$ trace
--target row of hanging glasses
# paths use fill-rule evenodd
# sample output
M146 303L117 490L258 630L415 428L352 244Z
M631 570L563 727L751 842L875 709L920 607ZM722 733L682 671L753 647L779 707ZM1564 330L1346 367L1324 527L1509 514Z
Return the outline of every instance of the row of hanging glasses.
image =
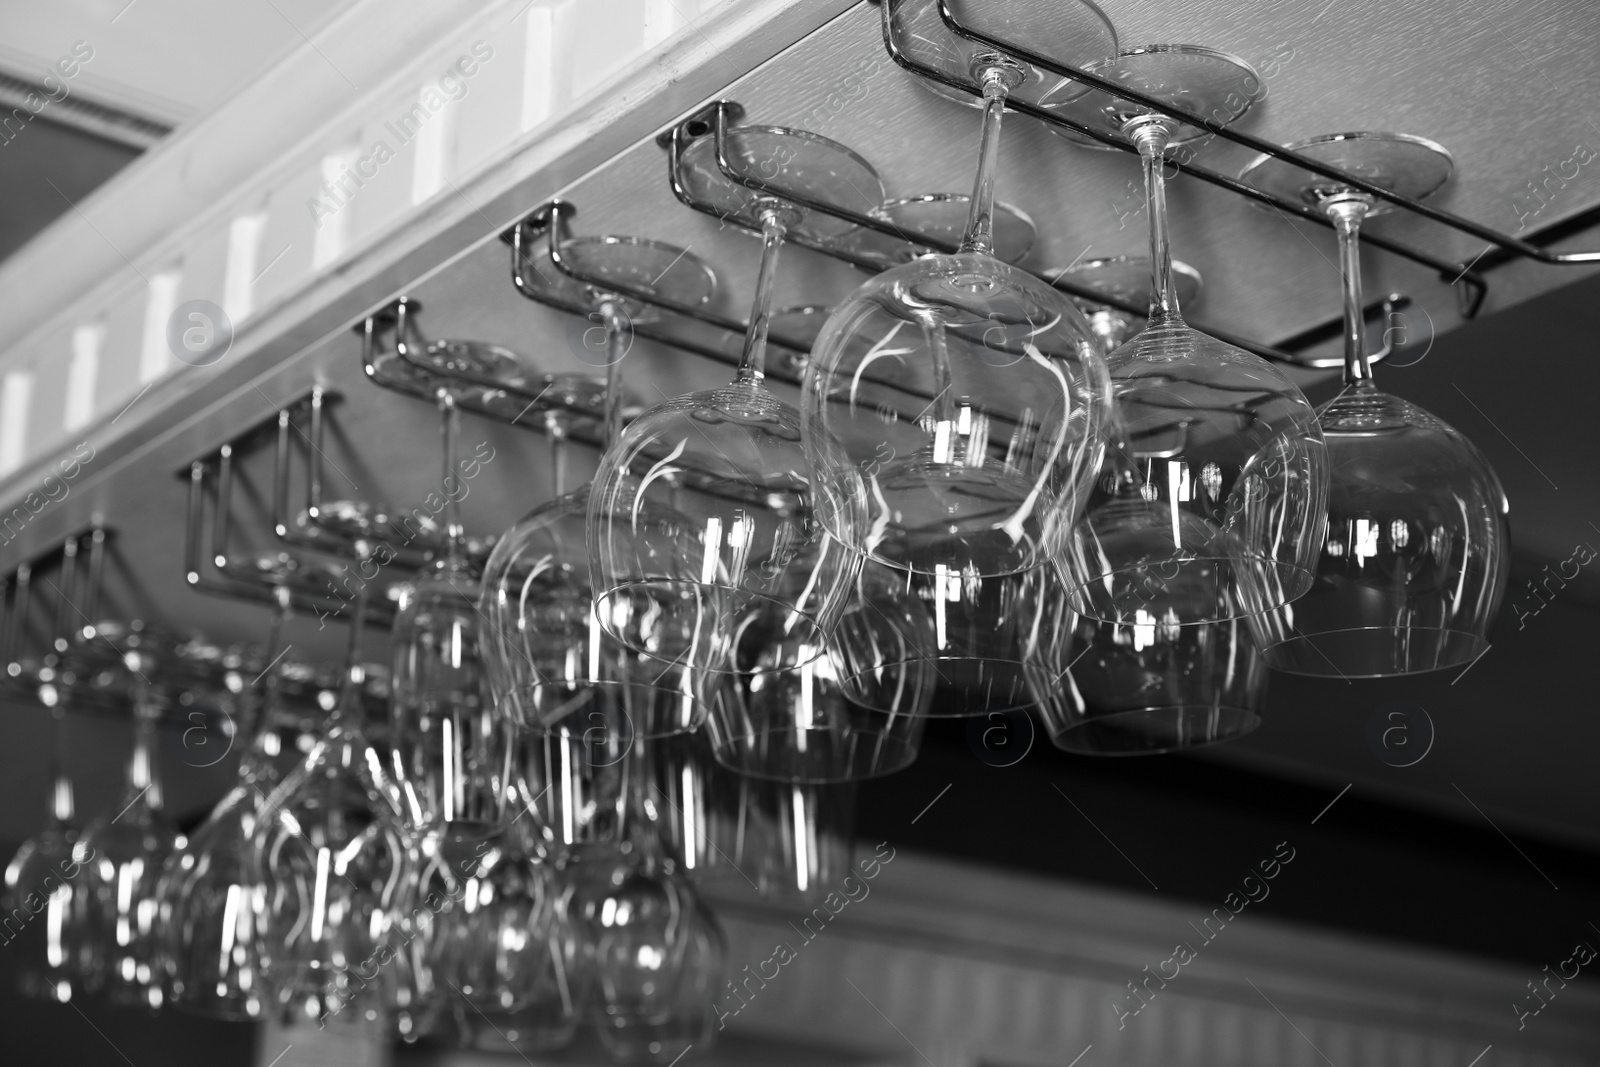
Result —
M315 592L314 567L281 559L273 575L273 625L266 651L222 650L134 623L71 627L39 661L20 657L11 675L57 714L49 826L23 846L6 871L6 915L24 918L21 981L25 994L65 1002L76 993L103 994L114 1004L180 1008L230 1020L285 1016L326 1025L337 1020L410 1039L433 1034L484 1047L533 1051L565 1045L583 1022L594 1023L606 1050L620 1060L673 1058L691 1044L706 1048L722 973L722 936L694 883L740 876L769 899L807 900L843 879L850 864L850 791L740 778L721 770L697 734L648 740L614 728L540 734L490 727L500 740L456 740L473 729L477 683L437 679L440 671L472 669L457 659L460 615L417 593L451 565L448 556L404 592L391 670L360 664L361 608L353 616L345 666L319 669L284 657L283 630L295 592ZM165 815L157 750L159 724L175 711L225 715L241 753L236 784L187 836ZM116 709L131 702L136 738L124 795L80 832L73 821L72 787L62 768L62 710ZM67 576L61 604L82 604ZM253 675L268 682L258 696L244 679Z
M671 186L681 200L760 236L752 310L741 324L708 313L717 276L689 251L635 236L570 236L567 205L550 204L507 234L518 292L596 324L598 374L549 374L495 344L423 337L415 301L400 300L361 329L368 378L438 407L445 507L423 569L398 591L387 672L360 662L368 589L345 612L351 643L338 683L279 655L283 622L327 567L284 552L238 570L272 592L273 624L262 687L216 685L248 719L238 784L184 841L161 819L150 737L175 694L202 688L129 628L98 633L134 651L93 667L90 638L57 649L133 705L139 730L125 811L70 843L70 787L55 785L52 824L34 851L97 857L55 910L40 990L111 987L136 1000L240 1019L274 1015L526 1050L559 1047L586 1021L615 1059L665 1061L709 1045L723 972L723 938L697 887L719 881L785 900L824 893L849 869L852 784L906 768L930 718L1034 711L1063 750L1101 755L1164 752L1240 737L1258 725L1269 667L1325 677L1383 677L1464 665L1481 653L1506 580L1506 501L1491 469L1465 437L1372 384L1359 273L1358 225L1386 201L1267 155L1244 168L1241 183L1324 212L1340 236L1346 389L1319 410L1269 361L1188 326L1178 308L1199 294L1200 276L1169 253L1164 164L1206 130L952 33L937 0L886 0L889 49L938 93L983 109L973 192L892 197L866 159L818 133L730 122L728 106L668 132ZM1032 220L995 199L999 137L1009 102L1061 116L1085 147L1131 146L1141 158L1150 224L1148 252L1049 271L1078 297L1015 265L1032 247ZM1016 40L1182 112L1232 123L1260 93L1245 62L1199 45L1118 49L1110 23L1090 4L993 12ZM451 487L468 469L456 446L461 408L512 423L549 435L556 494L490 543L468 544ZM1450 176L1450 154L1417 136L1357 132L1293 145L1307 157L1407 197L1427 196ZM621 382L634 332L734 364L732 381L642 409ZM791 241L842 258L874 274L834 309L771 307L780 254ZM313 492L286 541L370 555L383 509L371 502L322 503ZM601 448L593 481L569 489L569 440ZM247 657L233 651L210 659L237 682ZM1132 297L1149 301L1142 330L1122 310Z

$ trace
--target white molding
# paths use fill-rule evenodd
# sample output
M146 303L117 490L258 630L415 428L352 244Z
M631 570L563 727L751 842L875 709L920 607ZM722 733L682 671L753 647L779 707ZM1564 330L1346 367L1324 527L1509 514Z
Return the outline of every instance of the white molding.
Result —
M1600 973L1580 976L1519 1033L1511 1004L1540 971L1292 924L1251 913L1247 905L1209 945L1188 930L1208 912L1203 904L1115 892L900 852L871 883L867 897L846 906L814 940L802 944L788 922L798 916L752 905L729 889L716 898L729 935L731 971L766 960L785 938L798 956L730 1022L729 1030L778 1040L838 1043L919 1063L909 1040L942 1067L983 1063L1023 1067L1062 1067L1092 1043L1083 1067L1309 1067L1325 1063L1307 1039L1339 1067L1464 1067L1492 1044L1491 1067L1600 1065ZM1140 1014L1120 1020L1112 1005L1181 939L1199 945L1197 955ZM1282 866L1272 891L1295 892L1293 863Z

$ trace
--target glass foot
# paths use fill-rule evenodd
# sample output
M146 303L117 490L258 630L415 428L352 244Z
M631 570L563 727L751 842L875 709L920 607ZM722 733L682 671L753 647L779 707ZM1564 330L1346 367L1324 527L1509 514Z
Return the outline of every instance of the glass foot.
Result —
M1244 59L1196 45L1150 45L1125 51L1085 68L1098 76L1156 98L1176 110L1230 124L1242 116L1263 90L1258 74ZM1073 94L1069 99L1044 99L1041 105L1073 121L1126 142L1123 126L1130 119L1150 114L1149 109L1097 89ZM1208 135L1203 127L1168 119L1170 145L1177 145ZM1107 150L1114 147L1065 128L1050 126L1051 132L1084 147Z
M704 262L686 250L664 242L632 236L600 235L571 238L559 245L564 264L586 279L604 282L695 308L708 303L716 292L716 276ZM529 286L546 294L550 303L560 305L577 314L592 313L612 294L602 287L569 276L544 254L546 247L542 240L529 250ZM625 314L634 322L655 321L660 315L659 308L631 299L620 301Z
M1454 159L1442 145L1422 137L1384 132L1357 132L1323 135L1285 146L1320 163L1343 170L1369 183L1412 199L1424 199L1450 179ZM1263 154L1251 161L1240 173L1240 181L1280 197L1319 208L1327 198L1353 191L1336 180L1317 175L1290 162ZM1394 208L1388 201L1376 199L1366 214L1377 215ZM1271 205L1256 203L1258 207L1270 209Z
M1075 67L1085 67L1117 52L1116 32L1108 16L1088 0L1074 2L1011 0L1001 5L980 0L945 0L952 15L963 26L998 39L1014 41L1039 54ZM1009 91L1014 98L1041 103L1048 99L1060 102L1086 90L1083 85L1019 61L952 32L940 16L939 0L907 0L883 4L885 34L910 60L965 83L974 83L980 71L999 62L1017 72L1022 80ZM917 82L937 95L968 106L982 107L982 98L921 77Z
M808 131L766 126L740 126L727 129L728 166L735 175L770 183L792 193L865 215L880 208L886 194L876 170L852 149ZM718 166L715 135L707 134L690 143L680 159L679 178L690 196L747 227L759 230L761 208L777 198L762 195L729 179ZM800 211L800 218L788 225L789 233L814 240L826 240L853 229L855 224L819 212Z

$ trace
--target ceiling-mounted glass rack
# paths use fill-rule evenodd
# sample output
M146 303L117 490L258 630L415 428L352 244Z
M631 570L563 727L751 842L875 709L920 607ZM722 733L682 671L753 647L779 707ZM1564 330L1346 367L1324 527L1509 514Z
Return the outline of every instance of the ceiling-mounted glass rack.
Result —
M757 232L749 223L694 196L682 178L682 161L690 143L702 137L713 137L717 167L726 181L760 195L767 195L935 253L954 253L959 244L930 235L907 232L888 219L830 204L733 166L727 147L729 124L745 115L743 107L733 100L719 100L703 107L657 137L658 143L668 151L668 180L676 199L696 211ZM1271 346L1207 326L1206 331L1222 340L1272 361L1305 368L1326 369L1342 366L1342 358L1305 359L1283 346ZM1144 318L1148 307L1078 282L1062 273L1044 280L1067 295ZM881 273L888 265L856 256L841 244L793 233L788 240L871 273ZM1410 304L1409 298L1396 293L1368 306L1368 314L1391 314ZM656 306L711 322L700 309L674 307L655 301ZM1314 212L1266 193L1261 196L1311 217ZM1441 271L1452 265L1425 256L1421 261ZM1310 345L1324 339L1321 326L1307 332ZM741 325L719 320L724 327L742 329ZM1371 358L1381 360L1390 353L1387 348ZM649 293L632 294L650 304ZM1335 319L1329 326L1335 336L1340 325Z
M1359 175L1322 163L1304 154L1230 127L1212 116L1178 110L1155 96L1101 77L1087 69L1067 63L958 20L948 0L936 0L940 18L950 32L1058 76L1076 81L1259 152L1285 161L1389 203L1405 211L1489 243L1499 263L1513 256L1553 265L1600 263L1600 251L1552 252L1529 239L1518 238L1388 189ZM1451 264L1387 237L1364 233L1362 241L1435 269L1452 284L1465 284L1470 291L1462 294L1462 313L1469 319L1477 313L1487 292L1487 284L1473 268L1477 260ZM892 59L908 71L961 92L980 98L983 90L974 83L953 78L910 57L897 38L894 10L909 0L882 0L884 42ZM1266 194L1234 178L1175 159L1169 161L1179 171L1328 227L1332 223L1312 208ZM1123 151L1138 153L1132 145L1023 100L1011 100L1007 107Z

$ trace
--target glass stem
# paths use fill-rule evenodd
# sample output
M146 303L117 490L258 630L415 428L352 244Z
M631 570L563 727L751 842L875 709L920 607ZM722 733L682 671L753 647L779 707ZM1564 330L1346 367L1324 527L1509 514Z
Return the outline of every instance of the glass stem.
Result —
M1344 332L1344 382L1348 385L1372 380L1372 372L1368 361L1359 250L1359 227L1371 206L1370 200L1359 196L1346 196L1327 201L1324 205L1337 233L1342 281Z
M146 809L160 811L163 802L161 785L155 761L155 733L160 713L152 697L150 684L141 677L134 682L134 707L135 723L134 748L129 766L128 779L129 793L142 796Z
M567 446L566 413L559 409L551 409L546 415L546 430L550 443L551 473L553 497L562 497L566 491L566 468Z
M952 377L947 340L941 320L929 312L918 317L933 363L935 398L934 405L936 423L943 428L940 432L951 434L949 446L953 454L943 458L936 457L936 462L957 462L953 452L957 413L952 388Z
M628 350L632 339L628 321L617 301L603 300L599 309L606 333L607 348L604 409L601 448L609 448L620 433L622 413L622 400L620 382L620 365Z
M774 205L761 209L762 233L762 252L747 332L736 378L741 383L758 385L763 381L767 341L771 313L772 293L780 253L787 230L782 207Z
M50 767L51 791L51 824L59 830L70 826L75 818L74 792L71 779L66 770L67 739L65 708L59 704L51 709L52 725L52 742Z
M437 395L441 415L442 461L442 488L445 496L446 560L452 566L460 564L464 557L463 547L464 533L459 516L459 501L454 489L460 488L460 477L457 471L457 444L459 432L459 414L454 395L442 388Z
M361 588L357 590L349 625L350 629L344 666L343 691L329 719L350 725L359 726L364 724L364 711L361 700L361 694L364 672L359 662L361 654L366 620L368 584L364 583Z
M1149 243L1152 278L1150 316L1152 320L1173 318L1179 316L1179 307L1173 283L1165 192L1164 153L1170 139L1170 131L1165 120L1150 116L1143 116L1129 122L1123 129L1139 150L1142 161L1149 217Z
M997 159L1003 114L1008 91L1006 72L1004 68L991 68L983 72L982 84L985 103L983 112L977 170L972 193L966 234L960 251L989 255L993 254L993 209Z
M281 661L286 651L283 644L283 633L286 621L292 613L292 599L288 584L277 584L273 590L274 603L269 623L269 632L266 650L267 662L259 696L254 702L247 728L247 745L244 752L241 774L248 776L258 772L258 761L270 759L264 749L264 740L269 731L269 711L273 704L281 672Z

